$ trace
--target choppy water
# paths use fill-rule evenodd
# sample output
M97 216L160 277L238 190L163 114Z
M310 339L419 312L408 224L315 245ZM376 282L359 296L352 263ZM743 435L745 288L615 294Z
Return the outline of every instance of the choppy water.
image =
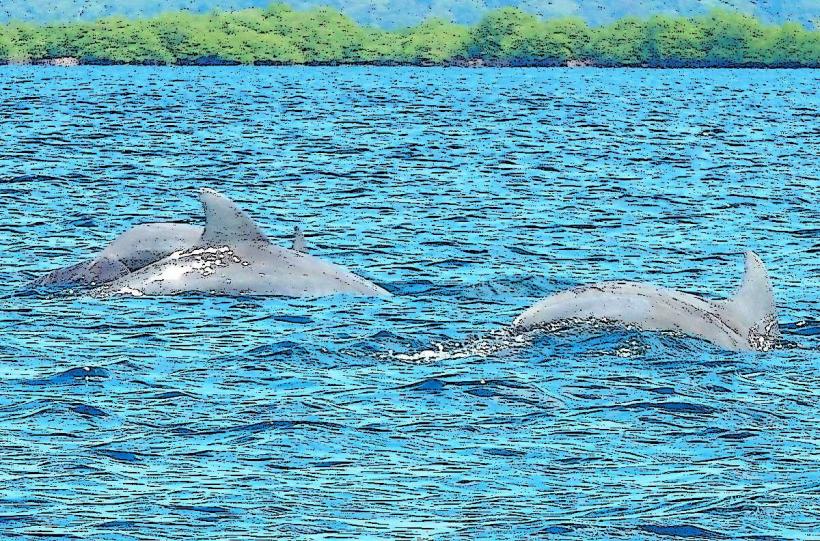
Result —
M79 68L70 70L2 67L0 75L0 528L4 538L251 540L296 538L507 539L558 537L570 539L739 538L810 539L820 533L820 344L819 71L705 71L328 68L252 69ZM211 186L234 198L284 244L295 224L303 225L311 252L352 268L398 294L391 299L119 298L21 296L25 282L46 270L77 262L132 225L146 221L201 221L195 190ZM787 344L768 354L727 353L694 339L630 331L574 331L516 336L504 329L515 315L540 297L572 285L605 279L638 279L717 297L730 294L740 278L743 249L756 249L770 269Z

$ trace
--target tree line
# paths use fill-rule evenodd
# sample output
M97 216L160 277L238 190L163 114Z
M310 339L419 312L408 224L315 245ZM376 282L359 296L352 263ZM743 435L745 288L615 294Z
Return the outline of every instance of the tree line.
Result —
M627 17L604 26L590 26L581 18L542 19L516 8L503 8L490 12L474 26L459 25L435 18L410 28L391 31L360 25L338 11L326 7L299 12L281 3L266 8L199 14L182 11L136 20L110 16L96 21L39 25L19 22L0 25L0 63L29 63L71 57L85 64L168 64L189 65L246 64L267 65L290 64L380 64L541 66L580 65L670 67L820 67L820 31L809 29L798 23L767 26L752 16L720 10L695 18L659 15L643 19Z

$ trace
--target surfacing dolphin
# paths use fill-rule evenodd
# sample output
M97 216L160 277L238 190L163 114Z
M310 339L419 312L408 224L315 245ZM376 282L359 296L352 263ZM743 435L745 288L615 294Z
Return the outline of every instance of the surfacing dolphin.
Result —
M294 241L294 250L272 244L245 212L228 199L214 190L204 189L199 194L205 210L206 224L199 237L193 244L139 269L119 277L94 292L101 295L129 294L136 295L170 295L188 292L201 292L224 295L321 296L336 294L375 296L390 295L385 289L339 266L303 252L304 242L301 231L297 231Z
M120 235L93 258L68 267L57 269L33 281L31 285L39 285L69 287L86 287L104 284L162 259L175 252L193 246L202 235L203 227L177 223L149 223L138 225Z
M772 288L767 271L757 255L751 251L745 253L745 273L741 286L730 299L712 301L687 293L645 283L631 282L605 282L580 287L555 294L542 300L525 311L513 321L514 327L526 329L563 321L596 320L631 325L641 329L674 331L701 338L727 350L738 351L768 351L780 337Z

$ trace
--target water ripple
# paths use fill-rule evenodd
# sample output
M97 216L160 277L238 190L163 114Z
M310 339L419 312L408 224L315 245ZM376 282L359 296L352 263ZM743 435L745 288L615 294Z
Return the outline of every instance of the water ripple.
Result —
M817 399L820 386L818 173L820 82L817 70L493 70L378 68L197 68L83 67L67 70L2 65L5 98L0 101L0 340L0 528L8 538L247 540L276 538L511 539L807 539L820 523ZM195 192L204 185L224 191L246 209L275 241L288 245L295 224L303 227L310 252L348 266L396 293L390 300L222 298L198 295L150 299L95 299L72 292L26 290L27 282L51 268L77 263L138 222L203 220ZM760 252L773 276L784 341L767 354L726 353L691 337L574 324L522 334L507 327L515 315L538 298L578 284L611 279L645 280L718 298L734 291L746 248Z

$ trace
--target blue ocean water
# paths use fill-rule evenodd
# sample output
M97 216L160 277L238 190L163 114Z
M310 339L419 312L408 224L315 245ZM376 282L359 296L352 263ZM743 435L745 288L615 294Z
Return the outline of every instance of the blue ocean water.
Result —
M820 72L809 70L673 70L326 68L0 68L0 537L106 540L391 539L816 539L820 531L820 173ZM295 223L304 227L310 252L348 266L397 294L391 298L266 299L201 296L99 299L81 295L30 295L24 285L44 271L78 262L133 225L148 221L202 222L196 190L214 187L242 204L271 237L287 245ZM773 279L784 343L768 353L727 353L697 339L628 330L569 329L552 334L515 335L507 327L516 314L543 296L577 284L609 279L645 280L715 298L729 295L740 280L745 249L759 252Z

